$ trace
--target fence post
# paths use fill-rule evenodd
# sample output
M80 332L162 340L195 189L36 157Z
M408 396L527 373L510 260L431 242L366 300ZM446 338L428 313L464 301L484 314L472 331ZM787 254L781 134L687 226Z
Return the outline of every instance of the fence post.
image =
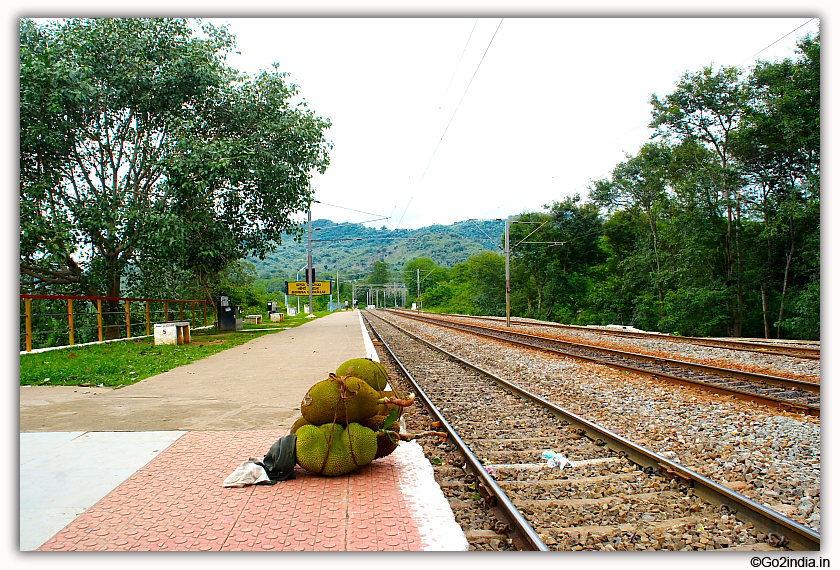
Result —
M168 310L168 301L164 301L164 321L162 322L167 322L169 321Z
M183 303L182 301L178 301L179 307L179 321L183 321Z
M207 327L207 312L206 310L207 300L203 301L203 326Z
M25 300L25 326L26 336L25 340L26 346L26 351L31 353L32 349L32 333L31 310L31 299L27 298Z
M129 339L131 338L130 325L131 327L130 316L130 301L126 299L126 323L127 331L126 338Z
M196 321L196 312L195 301L191 301L192 315L192 325L194 329L197 326Z
M146 299L146 335L149 336L151 335L150 322L151 317L150 310L150 301Z
M101 299L97 299L97 311L98 333L99 342L103 342L103 328L102 307L102 303Z
M68 299L68 312L69 334L69 345L75 345L74 336L74 327L73 304L73 299Z

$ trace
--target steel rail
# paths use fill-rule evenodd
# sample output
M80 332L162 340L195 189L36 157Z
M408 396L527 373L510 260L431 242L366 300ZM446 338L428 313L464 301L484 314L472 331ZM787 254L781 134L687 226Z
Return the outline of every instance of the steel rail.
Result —
M516 385L394 324L389 322L411 338L488 377L503 387L542 406L559 418L584 431L584 435L591 439L604 441L607 447L618 453L625 454L627 458L649 472L675 478L682 483L690 485L698 496L713 504L726 509L739 520L753 524L767 535L775 534L780 544L795 550L820 551L820 534L740 494L611 431Z
M523 326L540 326L561 329L565 329L616 336L698 345L757 353L774 356L788 356L816 360L820 359L821 349L802 346L785 346L780 344L741 340L730 340L715 338L684 336L675 336L665 333L660 333L641 331L616 330L608 328L596 328L591 326L573 325L541 321L512 320L510 323ZM493 321L504 320L498 317L464 315L441 313L435 313L436 315L488 320ZM401 314L409 313L404 310Z
M447 440L455 445L462 456L470 472L479 479L487 490L495 499L490 507L498 517L502 519L512 531L514 543L520 550L543 551L551 550L542 540L539 535L503 491L493 477L489 476L483 465L434 404L417 381L397 356L395 352L388 343L377 330L374 324L365 315L365 319L397 366L404 377L413 387L416 397L421 399L431 414L439 421L441 426L449 435Z
M559 349L535 345L534 342L552 343L580 350L601 352L616 358L640 361L657 367L672 366L718 376L730 377L751 382L759 381L771 385L787 388L795 388L819 395L820 391L820 384L798 380L752 373L634 353L524 333L448 321L397 312L400 316L439 326L462 330L478 335L516 345L589 361L619 369L633 372L687 386L696 387L719 394L733 396L783 410L816 416L820 416L820 407L767 395L758 394L746 390L718 385L673 374L661 369L654 371L624 363L604 360L596 357L570 353ZM504 336L516 337L524 340L515 340Z

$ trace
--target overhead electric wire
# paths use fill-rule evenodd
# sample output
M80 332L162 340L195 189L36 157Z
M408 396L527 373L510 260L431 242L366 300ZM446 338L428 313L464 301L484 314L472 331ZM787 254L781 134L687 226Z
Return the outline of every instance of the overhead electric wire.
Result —
M319 202L320 204L324 205L338 208L352 211L369 215L379 216L383 216L380 214L367 212L341 206ZM384 217L384 215L382 219L389 219L389 217Z
M495 37L504 19L503 17L499 23L484 52L467 86L464 91L460 100L448 123L440 140L442 141L458 110L481 65L490 48Z
M357 225L361 225L366 223L370 223L378 221L390 219L385 217L381 217L383 218L378 218L370 220L367 220L359 222L344 222L338 223L334 225L320 228L316 228L314 229L325 230L350 224Z
M464 55L469 45L472 36L479 20L477 17L462 51L462 52L450 78L450 81L441 99L439 109L441 109L459 68ZM397 206L396 203L391 214L392 215ZM415 163L415 167L419 160L419 156ZM414 166L410 172L414 172ZM402 219L401 217L400 222L401 224ZM410 205L411 200L409 202ZM399 227L398 223L397 227Z
M740 66L745 62L750 60L754 58L761 53L774 45L783 39L787 37L792 34L812 21L817 18L812 18L807 21L793 30L781 37L776 40L764 48L738 64Z
M479 19L477 18L475 21L472 29L465 44L464 48L452 74L450 81L441 99L441 107L451 86L455 76L460 66L460 64L466 51Z
M477 224L476 224L474 219L469 219L469 221L473 223L481 232L485 234L490 241L494 242L497 240L495 240L485 232L483 228L482 228ZM498 246L498 243L497 245L501 250L501 246Z
M423 179L430 166L451 123L460 106L490 47L504 19L503 17L499 23L485 50L470 80L463 93L461 98L448 123L441 137L436 146L432 155L417 184L417 189L422 183ZM395 229L399 227L416 193L415 189Z

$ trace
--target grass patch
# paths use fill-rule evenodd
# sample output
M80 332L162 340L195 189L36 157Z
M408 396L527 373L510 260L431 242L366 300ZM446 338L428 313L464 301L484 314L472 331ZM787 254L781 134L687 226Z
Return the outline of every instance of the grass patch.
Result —
M20 385L34 385L39 386L88 384L92 386L116 387L129 385L180 366L242 344L260 336L299 326L311 320L303 315L285 319L283 323L264 323L260 325L244 325L243 331L219 332L214 328L199 330L191 330L191 343L187 345L152 345L152 338L148 338L66 348L39 353L20 354ZM327 312L316 313L316 317L326 316Z

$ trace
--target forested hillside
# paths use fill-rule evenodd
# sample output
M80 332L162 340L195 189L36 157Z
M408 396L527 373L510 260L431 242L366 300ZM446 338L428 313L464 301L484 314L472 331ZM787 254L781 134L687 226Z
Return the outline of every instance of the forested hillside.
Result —
M443 267L451 267L458 263L464 262L472 256L489 249L498 251L502 243L504 223L497 221L464 221L445 226L435 225L414 230L399 229L395 230L370 228L360 224L339 224L330 220L313 220L313 264L318 274L334 276L337 268L340 277L344 275L360 277L371 272L375 261L385 261L393 271L401 271L407 261L420 257L430 257ZM252 258L248 260L255 265L259 280L280 280L295 279L298 271L307 263L307 236L305 232L300 242L295 242L290 236L263 260Z

